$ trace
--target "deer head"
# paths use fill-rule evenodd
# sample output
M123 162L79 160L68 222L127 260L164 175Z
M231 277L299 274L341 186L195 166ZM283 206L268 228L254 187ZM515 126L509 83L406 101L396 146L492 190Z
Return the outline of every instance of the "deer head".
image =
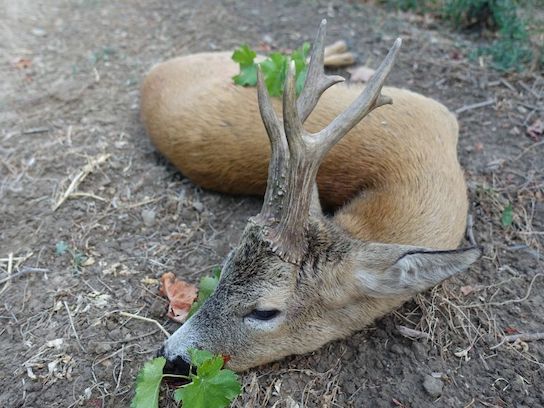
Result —
M320 164L328 152L340 139L372 110L392 101L380 93L401 45L401 40L397 39L384 60L359 97L324 129L314 134L306 132L303 125L325 90L344 79L337 76L325 76L323 68L323 53L326 21L321 24L313 46L305 85L297 100L295 89L295 68L293 62L289 66L283 96L283 123L276 117L260 70L258 74L258 98L261 115L271 143L271 154L267 188L261 212L247 223L240 244L229 255L224 263L218 287L197 313L169 338L160 351L167 359L166 371L187 372L189 365L188 348L199 348L230 356L228 367L239 371L293 354L309 352L332 340L346 336L362 328L414 295L465 269L479 257L479 249L439 251L402 245L363 242L355 239L322 214L315 179Z

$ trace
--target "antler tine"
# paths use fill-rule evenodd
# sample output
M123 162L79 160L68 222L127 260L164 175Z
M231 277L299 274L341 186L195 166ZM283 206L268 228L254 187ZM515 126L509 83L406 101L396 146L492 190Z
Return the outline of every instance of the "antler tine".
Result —
M304 86L297 103L302 123L304 123L317 104L320 97L325 90L337 83L346 80L342 77L337 75L331 76L324 75L324 43L326 32L326 26L327 22L325 18L321 22L316 38L312 46L310 61Z
M376 72L369 81L363 91L355 101L342 113L338 116L324 129L315 136L319 139L318 143L323 150L322 156L328 152L336 143L372 110L383 105L392 103L392 99L381 94L381 90L386 79L395 61L397 55L402 43L401 39L397 38L387 55L380 65Z
M283 111L284 129L291 155L296 154L301 147L302 140L302 136L304 132L303 126L299 114L297 103L295 80L296 72L294 61L291 60L288 65L287 74L284 85L283 100Z
M328 77L324 74L323 65L324 40L326 20L322 20L314 45L308 73L301 96L296 100L296 69L293 61L289 62L283 97L283 127L278 119L273 108L259 67L258 72L258 98L261 116L271 143L271 155L268 182L263 208L256 221L264 227L263 233L271 246L271 250L285 261L298 265L302 262L308 243L305 237L310 214L320 214L317 189L315 183L316 175L321 162L329 150L352 128L366 115L375 108L387 103L391 103L391 99L380 94L382 86L391 69L402 42L398 38L384 60L359 97L351 104L349 108L332 121L326 128L315 134L307 133L302 125L316 105L323 92L332 85L344 79L340 77Z
M283 197L285 193L286 171L287 163L289 159L289 151L287 141L281 125L273 108L268 91L264 82L263 75L260 67L257 67L257 76L258 103L261 116L270 141L271 149L271 154L268 172L267 188L264 199L262 211L258 216L264 221L273 221L276 217L282 206Z

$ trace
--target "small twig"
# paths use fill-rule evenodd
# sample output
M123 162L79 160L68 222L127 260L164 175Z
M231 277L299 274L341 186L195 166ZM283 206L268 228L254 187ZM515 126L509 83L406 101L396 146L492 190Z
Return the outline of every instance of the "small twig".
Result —
M89 161L73 178L70 184L64 193L60 197L54 205L52 210L55 211L71 196L82 181L99 165L106 161L110 156L110 154L102 154Z
M85 348L81 344L79 336L75 328L74 324L73 319L66 301L63 301L63 303L67 312L69 319L71 327L75 336L77 342L81 350L86 353L86 352Z
M166 336L166 337L170 337L170 333L156 320L138 315L133 314L126 312L122 311L118 313L123 316L132 318L145 321L156 324Z
M454 112L457 114L463 113L463 112L488 106L493 104L497 101L494 99L489 99L489 100L472 104L468 105L465 105L460 108L459 108Z
M537 93L526 84L522 81L520 81L517 83L529 93L533 95L536 99L539 99L541 97Z
M414 339L422 338L429 339L430 335L427 333L418 330L412 329L402 325L397 325L396 327L400 334L406 337Z
M17 262L23 261L27 259L28 259L29 255L25 255L27 256L17 257L15 257L11 256L12 261ZM9 255L8 258L0 258L0 263L7 262L9 262ZM32 254L33 253L29 254L32 255ZM13 255L12 253L11 255Z
M120 369L116 383L115 393L119 388L123 372L124 360L124 345L122 345L121 350L121 358Z
M8 263L7 268L7 273L8 275L5 281L5 284L1 291L0 289L0 294L1 296L8 287L9 287L12 274L13 262L13 253L9 253L7 260Z
M49 128L45 127L42 127L38 128L33 128L25 130L22 133L26 135L33 134L44 133L49 131Z
M518 92L518 91L511 83L506 80L501 78L499 81L513 92L517 94Z
M458 307L465 308L469 308L485 306L503 306L512 303L518 303L523 302L528 299L531 293L533 285L537 277L544 276L544 273L538 273L532 278L525 296L523 298L511 299L500 302L493 302L485 303L477 304L479 303L474 303L467 305L462 305Z
M74 192L69 196L74 197L86 197L95 199L101 201L106 202L110 200L108 200L102 197L96 195L92 193L80 192Z
M39 268L35 268L27 267L29 268L24 268L19 272L12 274L7 274L10 275L4 278L0 279L0 284L7 282L12 279L16 277L30 273L45 273L49 272L49 269Z
M495 349L499 347L505 343L510 343L514 342L518 340L526 342L531 341L536 341L544 339L544 332L537 333L525 333L513 335L504 336L500 343L499 343L494 346L490 347L491 350Z
M519 155L512 159L512 161L516 161L518 160L524 155L531 150L539 146L544 144L544 140L540 141L531 145L523 150Z

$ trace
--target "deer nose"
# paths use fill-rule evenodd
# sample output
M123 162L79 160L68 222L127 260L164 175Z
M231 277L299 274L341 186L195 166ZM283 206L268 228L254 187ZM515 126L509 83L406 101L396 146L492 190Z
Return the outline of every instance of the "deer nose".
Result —
M163 369L163 374L168 374L181 375L188 376L190 371L191 367L190 363L184 360L181 356L177 356L173 359L171 359L165 355L165 349L164 344L157 352L157 357L164 356L166 359L166 363Z

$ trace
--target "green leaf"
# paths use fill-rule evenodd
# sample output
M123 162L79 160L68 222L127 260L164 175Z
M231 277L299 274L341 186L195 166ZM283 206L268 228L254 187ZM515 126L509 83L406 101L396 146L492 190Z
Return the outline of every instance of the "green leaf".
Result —
M294 51L293 51L291 55L291 59L295 62L296 72L298 76L307 65L306 62L307 55L310 48L310 44L306 41L303 45Z
M254 60L257 54L247 44L243 44L237 49L233 53L232 57L231 57L233 61L238 63L242 66L249 66L254 64Z
M175 400L183 402L183 408L223 408L229 405L241 392L241 386L237 380L236 374L229 370L221 370L216 373L205 377L195 376L192 383L186 385L176 390L175 395Z
M219 281L221 274L221 268L218 266L214 266L216 267L212 268L212 276L218 281Z
M56 254L59 255L63 255L69 248L68 244L64 241L58 241L56 244L55 249L56 247Z
M234 83L238 85L247 86L255 86L257 82L257 67L254 61L256 56L256 52L250 49L248 45L244 44L234 51L232 56L232 60L236 62L240 65L240 73L233 77Z
M283 87L286 76L287 64L288 58L280 53L276 52L270 54L269 58L261 63L260 64L265 79L265 83L271 96L280 96L283 92Z
M188 317L190 317L199 310L202 305L211 295L217 286L219 282L221 272L220 268L216 268L212 270L212 276L208 276L202 277L199 286L197 300L192 304L189 312Z
M215 375L220 371L224 364L223 356L218 355L214 356L210 359L205 360L201 365L197 367L197 375L202 378L211 376Z
M300 95L304 86L305 81L307 76L308 68L307 66L303 68L303 69L298 75L296 79L296 91L297 95Z
M306 61L310 45L309 43L305 43L300 47L293 51L290 57L277 52L271 53L268 58L258 64L262 70L266 86L271 96L282 96L289 61L293 60L295 64L296 78L296 91L298 95L301 92L307 75L307 65ZM245 86L255 86L257 82L257 65L254 60L257 54L246 45L242 45L232 54L232 59L240 65L240 73L232 78L235 84Z
M508 227L512 224L513 220L513 208L511 203L509 203L503 210L501 218L501 223L504 228Z
M160 385L163 377L163 369L166 363L166 359L163 357L159 357L145 363L144 366L137 375L136 384L136 391L131 403L131 408L151 408L158 407L158 401Z
M240 68L240 73L232 77L236 85L247 86L255 86L257 83L257 65L253 65L249 66Z
M205 362L214 358L213 354L208 351L204 350L194 349L196 348L191 348L189 349L188 350L189 356L191 360L192 365L196 366L197 368L199 367Z

